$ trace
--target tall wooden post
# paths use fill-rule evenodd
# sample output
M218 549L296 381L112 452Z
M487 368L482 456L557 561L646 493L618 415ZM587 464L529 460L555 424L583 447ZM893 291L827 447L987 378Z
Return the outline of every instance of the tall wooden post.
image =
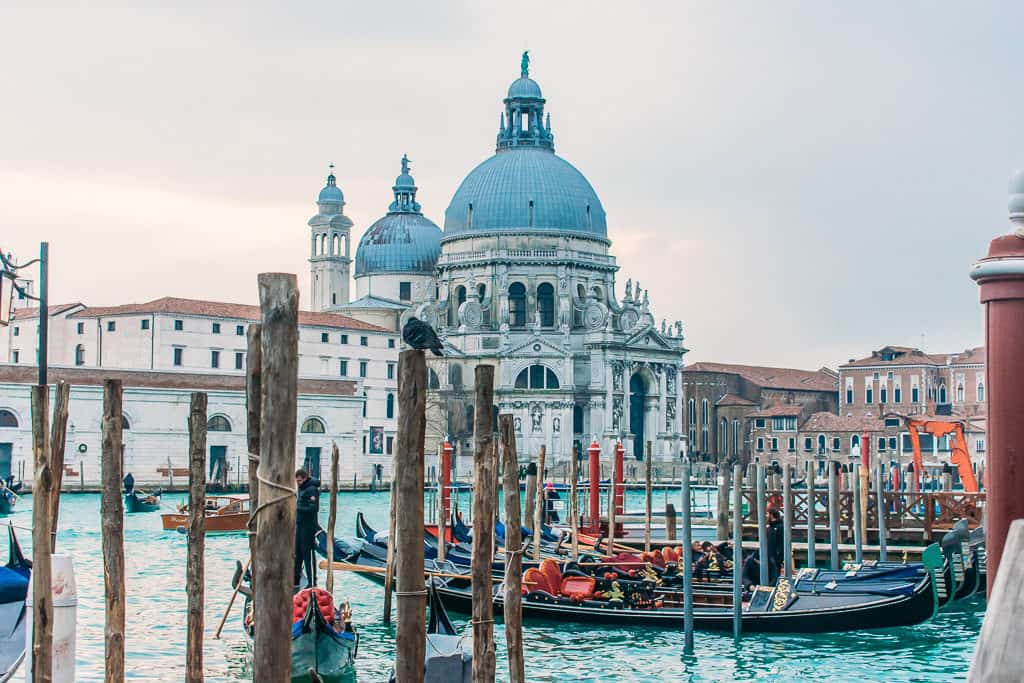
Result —
M105 379L104 384L101 461L102 490L101 505L102 549L104 564L106 617L105 622L105 670L107 683L121 683L124 679L125 653L125 607L124 538L123 533L124 505L122 493L123 468L122 455L122 407L123 389L121 380Z
M51 551L56 551L56 542L59 512L60 494L64 472L66 437L66 431L68 420L70 389L70 385L62 380L55 385L55 395L50 442L50 463L53 476L53 491L50 499Z
M757 531L759 567L759 585L768 585L769 573L769 560L767 550L765 472L763 463L758 463L754 469L756 481Z
M255 596L258 571L256 563L258 531L257 527L258 523L256 512L259 500L259 489L258 472L261 434L261 407L262 401L261 362L261 324L252 322L247 330L246 383L248 474L248 485L250 512L248 535L250 556L250 586Z
M813 569L816 565L816 552L815 548L816 538L816 506L815 483L815 466L813 461L809 459L806 464L806 477L807 487L806 491L807 499L807 553L806 566Z
M716 536L720 541L729 538L729 498L731 487L732 472L728 466L724 465L721 469L721 480L718 485L717 504L717 521Z
M645 464L645 552L650 552L651 540L652 508L652 469L651 456L652 446L651 441L646 441ZM666 536L668 533L666 521Z
M260 440L258 535L256 563L259 573L259 593L255 605L254 683L279 683L290 678L292 613L295 547L295 487L294 480L297 407L298 347L298 290L295 275L265 272L258 277L261 312L261 397L262 421Z
M423 349L401 351L399 356L398 397L398 414L392 487L401 503L396 510L396 534L389 539L389 545L394 546L395 568L397 583L396 681L422 681L424 676L424 661L426 653L426 593L424 589L424 545L423 540L424 518L424 499L423 495L426 381L427 374ZM474 535L474 550L479 539Z
M473 498L472 591L473 655L472 670L473 683L493 683L496 673L495 650L493 635L493 604L491 556L494 536L493 515L494 500L486 494L495 476L492 423L494 365L480 364L475 369L475 409L474 429L475 443L474 466L474 487L476 494ZM540 524L538 520L534 536L539 536Z
M853 507L854 517L854 529L855 561L860 564L863 560L863 552L864 532L866 513L861 510L866 507L866 500L867 495L862 493L862 484L866 482L865 468L860 464L854 464L854 479L856 484L854 488L854 503Z
M572 532L572 555L573 561L578 561L579 553L579 541L578 534L580 527L578 496L578 475L579 453L577 447L573 445L572 452L572 457L570 465L570 497L571 501L570 514L570 524Z
M330 496L327 535L327 563L326 590L333 595L334 581L334 571L333 567L334 557L334 547L337 511L338 480L339 451L336 442L332 441L331 460L331 475L329 491Z
M33 505L33 559L32 580L33 602L33 625L31 649L33 680L48 683L52 680L53 612L51 581L51 528L49 499L52 494L53 476L50 463L49 424L49 404L48 387L44 385L33 385L31 392L31 397L34 470L33 499L39 503Z
M533 545L532 550L534 560L539 560L540 554L542 530L546 522L545 507L545 498L546 494L545 485L546 446L541 445L538 456L538 464L537 487L534 518L535 522Z
M690 491L690 471L691 465L688 459L682 463L681 483L682 525L681 533L683 557L681 561L683 576L684 624L684 654L692 655L694 647L693 618L692 567L691 531L692 519L692 501Z
M878 523L878 529L879 561L887 561L887 507L885 495L885 479L886 471L884 465L880 464L877 473L877 480L876 507Z
M509 683L525 683L524 657L522 635L522 610L521 599L522 577L522 546L517 455L513 416L505 413L499 417L500 440L504 459L505 518L506 538L505 555L506 559L504 605L504 620L509 666ZM575 492L575 481L572 486Z
M203 392L192 392L188 424L189 436L189 520L187 532L187 563L186 572L187 618L186 681L190 683L201 683L203 679L203 646L205 591L205 573L204 558L205 536L206 478L205 474L207 433L207 394Z
M830 461L828 465L828 513L830 544L830 568L833 570L839 570L839 552L838 548L839 524L838 513L839 509L838 502L838 485L836 468L835 463Z

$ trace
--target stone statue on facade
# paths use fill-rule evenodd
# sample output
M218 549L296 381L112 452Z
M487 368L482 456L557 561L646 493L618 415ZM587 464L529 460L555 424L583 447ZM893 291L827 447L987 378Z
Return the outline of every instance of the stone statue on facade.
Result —
M522 419L517 415L514 419L514 431L518 434L522 434Z
M560 433L560 418L555 416L552 421L552 429L553 433Z
M632 282L631 278L627 280L625 287L625 298L627 301L632 300Z
M683 336L683 326L681 320L676 320L674 324L675 328L675 335L680 338L684 337Z
M638 280L636 284L636 298L631 300L635 303L639 302L641 290L640 281Z
M538 405L534 405L531 409L532 432L538 432L542 431L543 409Z

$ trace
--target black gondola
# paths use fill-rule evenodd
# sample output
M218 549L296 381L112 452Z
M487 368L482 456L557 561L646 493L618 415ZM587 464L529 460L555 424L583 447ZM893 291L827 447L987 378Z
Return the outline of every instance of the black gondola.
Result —
M26 601L31 575L31 562L25 558L14 532L13 526L9 526L9 559L7 564L0 569L0 627L3 635L0 635L0 683L11 680L24 659L26 651Z
M124 494L124 504L126 513L136 513L156 511L161 507L161 503L162 491L158 489L151 494L141 492L135 488L133 475L129 472L125 476L123 480Z

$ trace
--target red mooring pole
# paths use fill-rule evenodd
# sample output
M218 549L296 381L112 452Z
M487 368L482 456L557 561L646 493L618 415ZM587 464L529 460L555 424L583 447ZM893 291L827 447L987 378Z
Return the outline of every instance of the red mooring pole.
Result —
M1024 421L1024 381L1024 348L1020 341L1024 336L1024 174L1018 171L1010 181L1009 212L1013 233L997 237L991 241L987 257L976 262L969 275L980 285L980 298L985 314L987 433L985 479L988 483L986 499L986 549L988 561L987 593L991 596L1009 526L1014 519L1024 518Z
M600 530L600 447L595 440L588 448L589 464L589 479L590 483L589 496L590 531L597 534Z
M620 440L615 447L614 470L614 476L615 492L614 496L616 513L616 517L620 519L624 513L624 455L625 451L623 445Z
M442 515L446 526L450 524L450 516L451 512L450 507L451 479L451 463L453 451L453 446L448 440L444 440L442 447L442 458L441 462L442 474Z

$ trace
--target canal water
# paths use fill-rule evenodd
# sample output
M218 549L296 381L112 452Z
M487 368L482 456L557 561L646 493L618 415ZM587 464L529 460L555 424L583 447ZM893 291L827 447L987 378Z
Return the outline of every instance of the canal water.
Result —
M529 681L644 682L667 681L940 681L964 679L982 622L984 602L975 598L944 609L934 620L916 627L815 636L746 635L737 647L730 635L696 633L694 657L682 655L682 633L658 629L628 629L527 622L524 629L527 675ZM162 532L158 513L126 515L125 528L127 588L127 677L137 681L183 681L185 645L185 537L177 532ZM98 494L70 494L62 497L58 549L73 555L79 591L77 659L77 681L103 681L103 578ZM237 602L219 641L213 637L231 592L229 583L237 559L244 559L248 547L244 534L208 537L206 557L206 618L205 661L207 682L251 680L250 657L240 626L240 606ZM349 600L361 635L355 680L385 681L393 661L394 628L381 625L383 589L361 577L341 571L336 576L336 592ZM372 525L387 528L388 493L340 493L338 535L351 535L357 510L362 510ZM9 520L22 528L31 526L31 496L24 498ZM496 627L499 680L506 680L501 622ZM27 552L31 547L30 532L18 529L18 534ZM629 510L643 507L639 494L627 502ZM184 494L166 495L165 502L172 505L184 499ZM326 525L327 495L322 496L322 523ZM466 619L452 615L458 627L466 625Z

